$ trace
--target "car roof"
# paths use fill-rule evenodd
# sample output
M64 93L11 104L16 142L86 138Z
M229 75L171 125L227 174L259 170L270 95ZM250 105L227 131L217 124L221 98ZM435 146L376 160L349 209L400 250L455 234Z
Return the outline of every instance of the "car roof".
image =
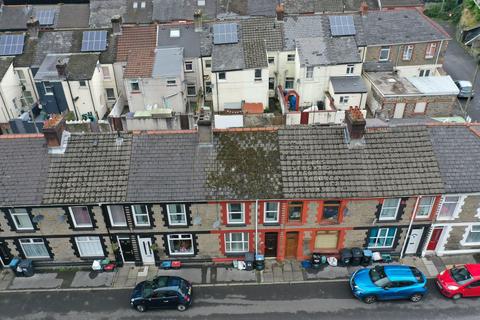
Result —
M469 272L473 277L480 277L480 264L465 264L465 266Z
M417 281L410 268L412 268L410 266L396 265L392 265L390 266L384 266L384 271L390 281L410 281L417 282Z
M158 282L158 288L156 289L164 290L168 289L169 290L176 290L179 288L182 281L186 281L183 278L174 276L159 276L155 278L154 277L153 282Z
M462 80L457 81L458 84L463 87L471 87L472 85L470 81Z

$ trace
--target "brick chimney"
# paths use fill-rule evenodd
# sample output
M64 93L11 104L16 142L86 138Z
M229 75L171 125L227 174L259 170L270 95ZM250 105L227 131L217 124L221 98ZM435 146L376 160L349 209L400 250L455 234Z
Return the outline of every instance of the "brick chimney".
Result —
M67 64L64 60L60 59L58 60L57 61L56 66L57 72L59 77L65 77L66 75L66 70Z
M213 140L212 127L211 120L209 119L202 119L197 121L199 139L199 143L204 144L212 144Z
M38 19L32 16L27 22L27 32L31 40L32 39L37 39L39 34L40 24Z
M276 13L277 21L283 21L284 17L284 4L282 3L278 4L277 3L276 9Z
M352 107L345 111L345 122L347 126L349 138L350 141L359 140L363 138L365 131L366 121L359 107L358 106Z
M368 13L369 8L367 3L365 2L367 1L362 1L360 8L360 12L362 16L367 15Z
M56 115L49 120L44 121L43 132L48 147L59 147L61 144L63 132L65 131L66 123L64 116L60 115Z
M111 19L112 30L114 35L121 35L122 33L122 17L119 15L114 15Z
M194 20L195 32L201 32L203 28L203 23L202 18L203 20L202 11L201 9L196 9L194 12Z

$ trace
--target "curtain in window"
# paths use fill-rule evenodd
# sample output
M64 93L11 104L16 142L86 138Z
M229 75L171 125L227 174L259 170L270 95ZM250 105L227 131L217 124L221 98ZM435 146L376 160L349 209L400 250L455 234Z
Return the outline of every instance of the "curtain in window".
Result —
M83 256L91 256L95 257L104 256L104 254L99 237L77 237L76 240L80 255Z
M31 240L27 240L21 242L24 253L26 257L34 258L37 257L49 257L49 254L45 245L43 241L42 240L33 242L29 241Z
M114 205L109 207L111 216L113 221L112 220L112 224L117 225L126 225L126 219L124 211L123 206L118 205Z

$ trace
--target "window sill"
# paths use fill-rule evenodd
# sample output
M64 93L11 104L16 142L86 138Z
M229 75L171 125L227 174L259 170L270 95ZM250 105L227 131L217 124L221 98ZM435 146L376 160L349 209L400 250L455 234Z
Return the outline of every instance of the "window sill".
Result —
M139 91L130 91L130 94L140 94L143 92Z
M469 247L476 246L480 246L480 242L471 243L463 242L465 241L460 241L460 244L463 246Z
M187 227L188 229L188 224L183 224L179 225L181 224L176 225L178 224L172 225L173 224L168 224L167 227L169 228L176 229L174 228L178 229Z
M338 219L337 221L321 220L319 224L320 225L334 225L339 224Z
M124 230L128 229L128 226L126 225L124 226L111 226L110 225L109 230Z
M395 222L396 220L396 218L380 219L380 218L376 221L379 222Z
M106 257L103 255L99 256L94 256L82 257L81 255L80 259L84 261L91 261L96 260L103 259Z
M287 225L292 226L302 226L302 222L300 221L287 221Z
M437 217L437 219L435 220L440 221L452 221L456 219L452 217L450 218L443 218Z
M134 226L134 228L139 230L146 229L151 229L154 227L150 226Z
M425 57L426 60L433 60L434 59L433 55L432 57Z
M195 257L195 253L169 253L168 256L171 257L175 258L188 257Z
M91 227L75 227L74 226L73 231L93 231L96 229L93 226Z
M246 224L244 223L227 223L227 225L225 226L230 227L246 227Z
M228 257L244 257L247 252L248 254L248 251L244 251L246 252L236 252L232 253L228 252L225 252L225 255Z
M278 222L264 222L263 225L266 226L280 226L280 223Z
M33 233L37 230L33 229L15 229L14 231L18 233L32 233L33 231Z
M255 78L254 81L257 82L262 82L262 78Z

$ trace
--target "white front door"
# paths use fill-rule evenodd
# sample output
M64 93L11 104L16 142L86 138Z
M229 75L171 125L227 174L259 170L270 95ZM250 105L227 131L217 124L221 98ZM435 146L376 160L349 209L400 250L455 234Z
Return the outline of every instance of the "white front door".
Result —
M425 228L421 228L419 229L412 229L411 232L408 244L406 249L405 254L414 254L417 252L422 236L424 229Z
M144 238L138 237L141 255L142 256L142 260L144 264L154 264L155 262L153 251L151 248L152 244L152 242L151 238Z
M405 108L406 103L398 103L395 105L394 116L392 117L397 118L403 118L403 116Z

